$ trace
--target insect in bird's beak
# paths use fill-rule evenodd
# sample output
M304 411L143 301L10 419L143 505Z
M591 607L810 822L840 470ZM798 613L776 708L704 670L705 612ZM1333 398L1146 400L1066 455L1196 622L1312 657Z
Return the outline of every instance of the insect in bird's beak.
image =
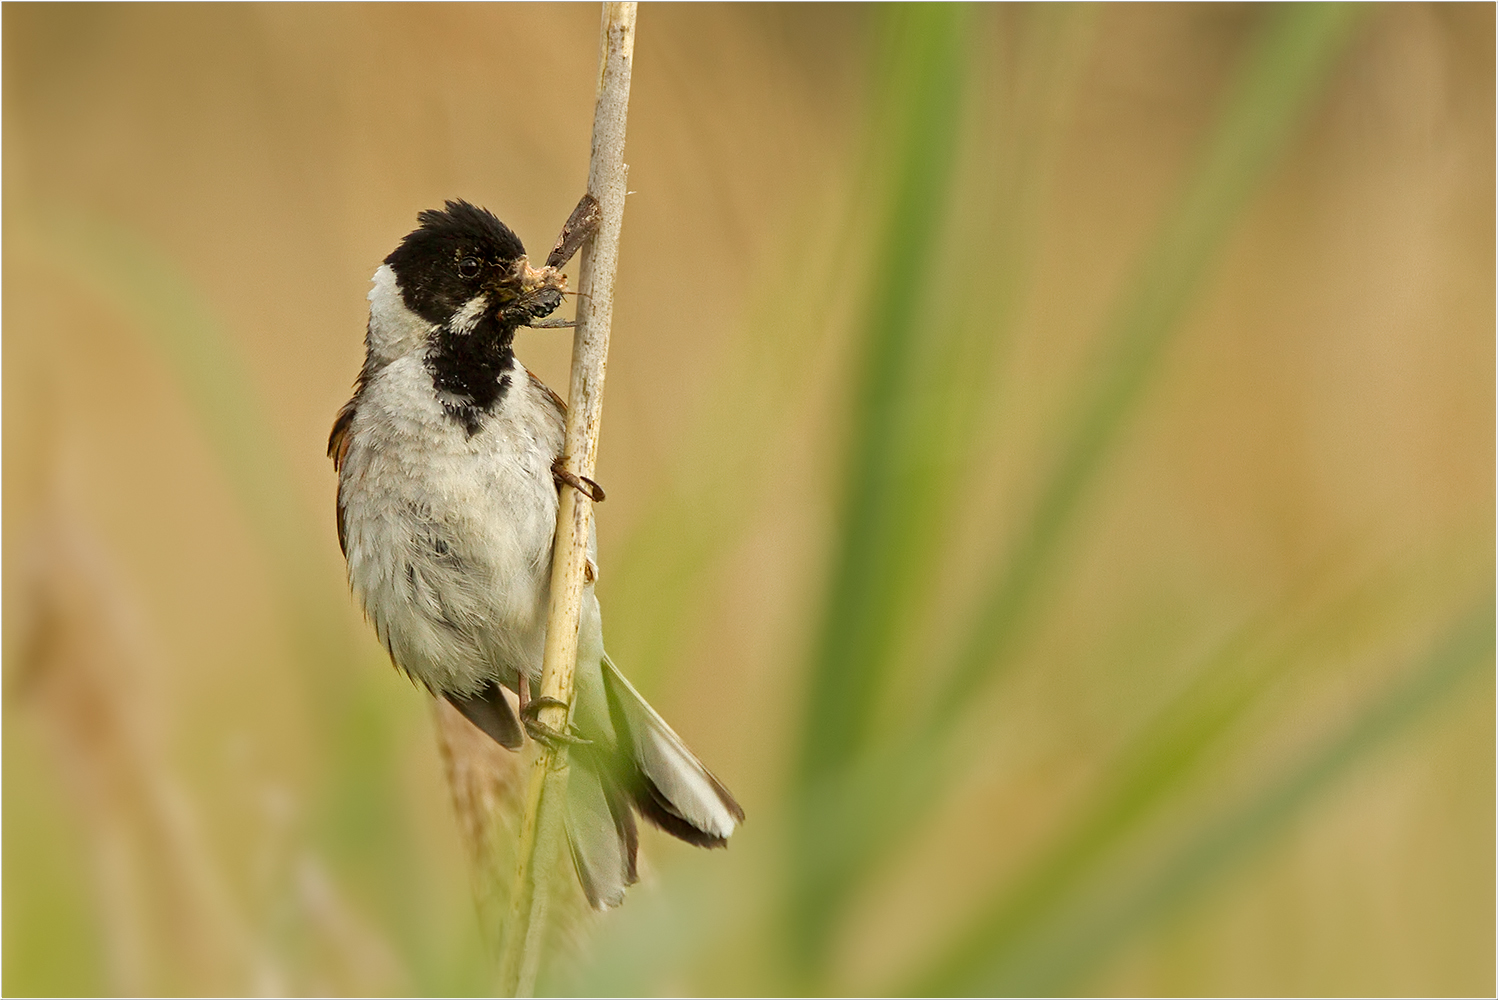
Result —
M526 257L521 256L514 262L509 271L498 283L496 314L501 321L526 326L544 325L549 326L572 325L554 321L543 324L536 322L550 314L561 304L567 283L567 277L559 268L547 265L540 268L533 268Z
M565 266L587 241L596 233L601 216L601 206L593 195L585 193L569 217L546 261L547 267L560 268Z
M509 315L521 314L526 317L523 324L535 328L562 328L576 326L575 320L542 319L556 309L567 292L567 277L560 271L596 232L601 214L599 203L591 194L585 194L565 224L543 267L535 270L524 257L516 262L516 281L520 288L519 297L504 306L504 312Z

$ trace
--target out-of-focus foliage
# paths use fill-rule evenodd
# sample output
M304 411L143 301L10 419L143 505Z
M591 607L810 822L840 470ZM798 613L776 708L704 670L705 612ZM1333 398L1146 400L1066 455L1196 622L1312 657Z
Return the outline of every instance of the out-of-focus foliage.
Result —
M721 854L645 834L645 878L621 910L565 928L542 987L597 993L1489 993L1493 992L1494 34L1491 7L663 7L641 11L630 123L631 184L600 465L601 592L613 656L743 801L750 819ZM426 696L397 678L346 597L333 527L325 431L358 366L367 276L422 209L459 195L491 206L536 248L548 245L585 179L598 12L579 6L10 6L4 16L4 990L9 993L486 993L493 977ZM566 386L566 339L535 331L519 351L549 384Z

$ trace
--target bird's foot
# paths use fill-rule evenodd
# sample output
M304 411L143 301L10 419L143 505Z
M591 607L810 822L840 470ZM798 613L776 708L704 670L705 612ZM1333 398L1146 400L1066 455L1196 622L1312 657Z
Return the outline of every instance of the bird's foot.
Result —
M520 714L522 723L528 735L534 740L552 749L556 749L561 746L580 746L591 745L592 741L567 733L563 733L540 721L538 715L542 709L550 707L568 708L567 704L557 699L546 697L537 697L529 700L521 709Z
M565 468L562 464L562 459L558 458L553 463L552 470L555 481L559 484L566 484L586 496L595 503L603 502L606 498L603 488L589 478L576 475Z

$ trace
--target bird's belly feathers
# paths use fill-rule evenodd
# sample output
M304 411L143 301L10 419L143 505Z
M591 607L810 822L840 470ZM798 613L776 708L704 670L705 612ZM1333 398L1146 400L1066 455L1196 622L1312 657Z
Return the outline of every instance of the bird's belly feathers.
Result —
M395 361L373 378L361 397L340 484L350 582L397 665L433 690L472 693L490 678L514 687L518 671L538 675L543 655L548 582L558 497L550 468L562 445L562 417L549 397L517 363L510 372L510 389L474 435L445 413L421 360L412 356Z

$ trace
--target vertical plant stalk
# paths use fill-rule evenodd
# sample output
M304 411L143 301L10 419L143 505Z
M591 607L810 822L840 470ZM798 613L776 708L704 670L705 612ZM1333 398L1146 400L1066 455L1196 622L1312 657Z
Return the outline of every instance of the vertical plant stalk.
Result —
M1012 656L1027 615L1091 487L1175 333L1251 199L1294 136L1364 12L1356 5L1307 3L1273 9L1229 91L1188 187L1161 227L1105 329L1098 382L1076 405L1059 457L1011 554L997 563L992 579L983 585L976 623L932 706L963 705ZM938 707L927 713L923 732L932 738L948 725L950 713Z
M839 903L851 890L849 862L859 856L858 840L871 829L842 808L851 773L874 740L881 697L890 678L915 561L909 541L929 537L915 483L927 478L930 447L907 432L918 422L921 402L915 371L921 370L922 337L933 336L922 320L941 247L957 162L972 16L965 8L943 5L890 6L886 15L889 48L871 157L881 179L883 211L861 324L861 354L850 397L851 428L826 603L812 660L797 782L796 847L787 870L790 910L783 928L798 979L796 992L820 993Z
M599 74L587 191L600 203L598 232L582 249L563 464L574 475L591 478L595 469L619 243L626 190L627 168L623 158L637 6L633 1L603 4ZM548 880L556 860L567 776L565 748L540 747L533 754L517 853L516 879L500 964L500 987L508 996L530 995L535 982L546 921ZM548 706L538 715L541 722L557 731L566 731L573 695L578 629L591 517L591 500L570 487L561 490L552 564L547 636L539 694L569 707Z

